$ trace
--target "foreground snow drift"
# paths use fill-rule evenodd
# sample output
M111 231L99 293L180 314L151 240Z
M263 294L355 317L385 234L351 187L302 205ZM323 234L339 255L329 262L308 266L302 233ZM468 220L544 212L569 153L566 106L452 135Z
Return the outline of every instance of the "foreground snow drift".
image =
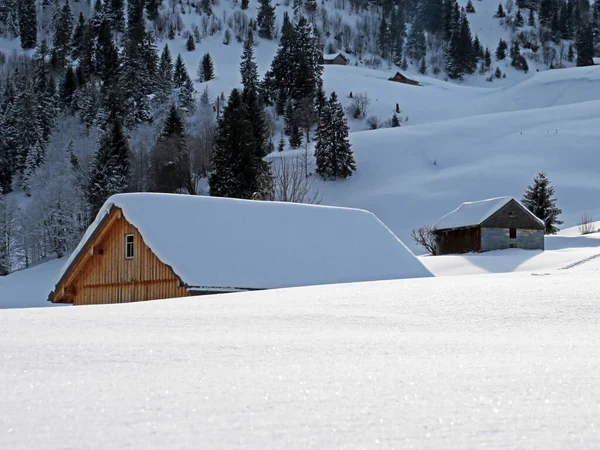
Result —
M585 272L564 272L547 277L520 274L438 278L294 289L121 305L0 311L0 399L0 448L332 448L336 447L435 448L592 448L600 445L600 352L596 343L600 310L597 278Z

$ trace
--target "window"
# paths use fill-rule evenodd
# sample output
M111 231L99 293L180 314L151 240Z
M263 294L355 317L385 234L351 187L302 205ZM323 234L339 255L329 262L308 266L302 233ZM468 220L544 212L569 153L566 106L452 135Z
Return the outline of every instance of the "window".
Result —
M509 231L509 238L512 239L516 239L517 237L517 232L516 228L510 228Z
M510 218L514 218L515 216L515 214L512 210L510 213L509 211L509 216Z
M125 255L126 259L133 259L134 255L134 235L132 234L129 234L125 235L125 244L126 242Z

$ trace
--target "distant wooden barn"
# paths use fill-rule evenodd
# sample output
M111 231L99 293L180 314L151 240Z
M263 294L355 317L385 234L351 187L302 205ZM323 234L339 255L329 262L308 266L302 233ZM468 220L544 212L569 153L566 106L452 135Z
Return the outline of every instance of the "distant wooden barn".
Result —
M342 53L338 53L334 54L325 54L320 57L319 64L324 65L348 65L350 61L348 57L347 57Z
M511 248L532 249L544 250L544 223L533 214L519 202L511 197L499 197L476 202L466 202L453 211L441 218L434 226L434 231L437 243L437 254L441 255L457 253L481 252Z
M115 195L108 199L63 268L54 289L48 297L51 302L77 305L119 303L227 292L246 291L298 286L430 276L427 270L389 229L372 214L363 210L322 206L184 195L141 193Z
M389 81L392 81L406 84L419 86L420 85L417 81L410 79L399 72L396 72L396 73L393 77L389 78Z

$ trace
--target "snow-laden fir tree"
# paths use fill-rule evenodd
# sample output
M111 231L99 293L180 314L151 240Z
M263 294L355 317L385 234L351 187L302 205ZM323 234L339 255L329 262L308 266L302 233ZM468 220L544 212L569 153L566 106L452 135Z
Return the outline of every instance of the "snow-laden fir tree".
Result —
M327 179L346 178L351 175L356 169L355 161L349 140L349 130L343 109L337 98L337 95L333 91L327 104L324 108L321 115L317 129L317 143L315 149L316 164L317 166L316 171L322 178Z
M21 40L21 45L23 49L34 49L37 43L37 21L36 0L19 0L18 5L19 28L19 32Z
M178 54L175 64L173 78L174 87L177 88L183 87L189 77L186 67L180 54Z
M26 194L30 196L30 184L38 168L44 163L45 151L44 145L41 140L38 140L34 146L29 151L25 161L25 165L21 179L21 187Z
M275 9L272 5L270 0L259 0L259 8L257 17L258 33L261 38L272 40L274 38L275 16Z
M242 96L242 100L246 107L251 124L253 137L252 142L255 159L254 163L258 187L258 191L264 194L269 191L270 180L272 179L269 165L263 158L269 153L268 142L268 133L264 107L261 99L259 95L259 85L258 68L254 56L254 42L253 31L249 29L245 42L240 67L240 71L243 87Z
M208 53L203 55L198 68L198 72L199 80L202 82L211 81L214 77L214 67L212 59L210 54Z
M506 16L502 3L499 3L498 6L497 10L494 16L496 18L505 18Z
M117 106L118 101L112 101L113 108L109 113L106 125L106 130L102 136L92 162L87 195L93 215L98 211L107 198L114 194L125 192L128 187L130 171L130 153L128 140L123 128L120 113ZM114 92L110 96L117 98L120 93ZM115 85L111 90L114 91L118 89Z
M186 50L190 52L195 50L195 44L194 39L192 34L191 33L188 37L186 44Z
M78 60L85 51L85 40L84 42L86 28L87 24L84 16L82 12L80 12L77 23L73 32L71 39L70 50L71 48L71 56L74 61Z
M159 192L175 193L184 190L190 193L194 191L194 187L190 185L191 180L190 173L190 162L183 121L175 105L171 105L168 115L157 143L152 152L152 163L151 161L153 190Z
M392 9L392 15L390 25L390 32L391 54L392 60L394 64L401 65L404 46L404 42L406 35L406 27L404 13L404 6L401 2L396 8Z
M184 83L182 87L178 89L178 102L179 108L186 112L188 115L192 115L196 109L195 90L192 80L188 76Z
M66 71L60 86L59 95L62 106L66 112L72 114L73 112L73 106L74 95L77 89L77 82L75 73L72 67L73 66L69 66Z
M53 41L52 60L55 67L61 70L66 66L68 57L71 53L71 38L73 27L73 17L70 6L69 0L65 0L64 5L61 10L60 15L55 25Z
M533 184L527 187L522 200L523 205L537 217L545 223L545 234L554 234L559 230L556 226L564 223L557 218L563 212L556 205L555 191L548 178L544 172L540 172L534 179Z
M426 54L427 49L424 29L423 26L423 20L420 15L415 18L408 36L406 47L407 56L414 61L420 61Z

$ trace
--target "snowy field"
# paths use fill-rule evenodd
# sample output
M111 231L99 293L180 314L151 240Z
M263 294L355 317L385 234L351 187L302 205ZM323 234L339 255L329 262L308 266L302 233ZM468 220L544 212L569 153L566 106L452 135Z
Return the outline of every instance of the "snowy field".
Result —
M305 288L109 306L8 310L0 310L0 449L53 448L489 448L598 448L600 444L600 352L597 339L600 308L598 273L567 271L546 276L515 274L454 277Z

